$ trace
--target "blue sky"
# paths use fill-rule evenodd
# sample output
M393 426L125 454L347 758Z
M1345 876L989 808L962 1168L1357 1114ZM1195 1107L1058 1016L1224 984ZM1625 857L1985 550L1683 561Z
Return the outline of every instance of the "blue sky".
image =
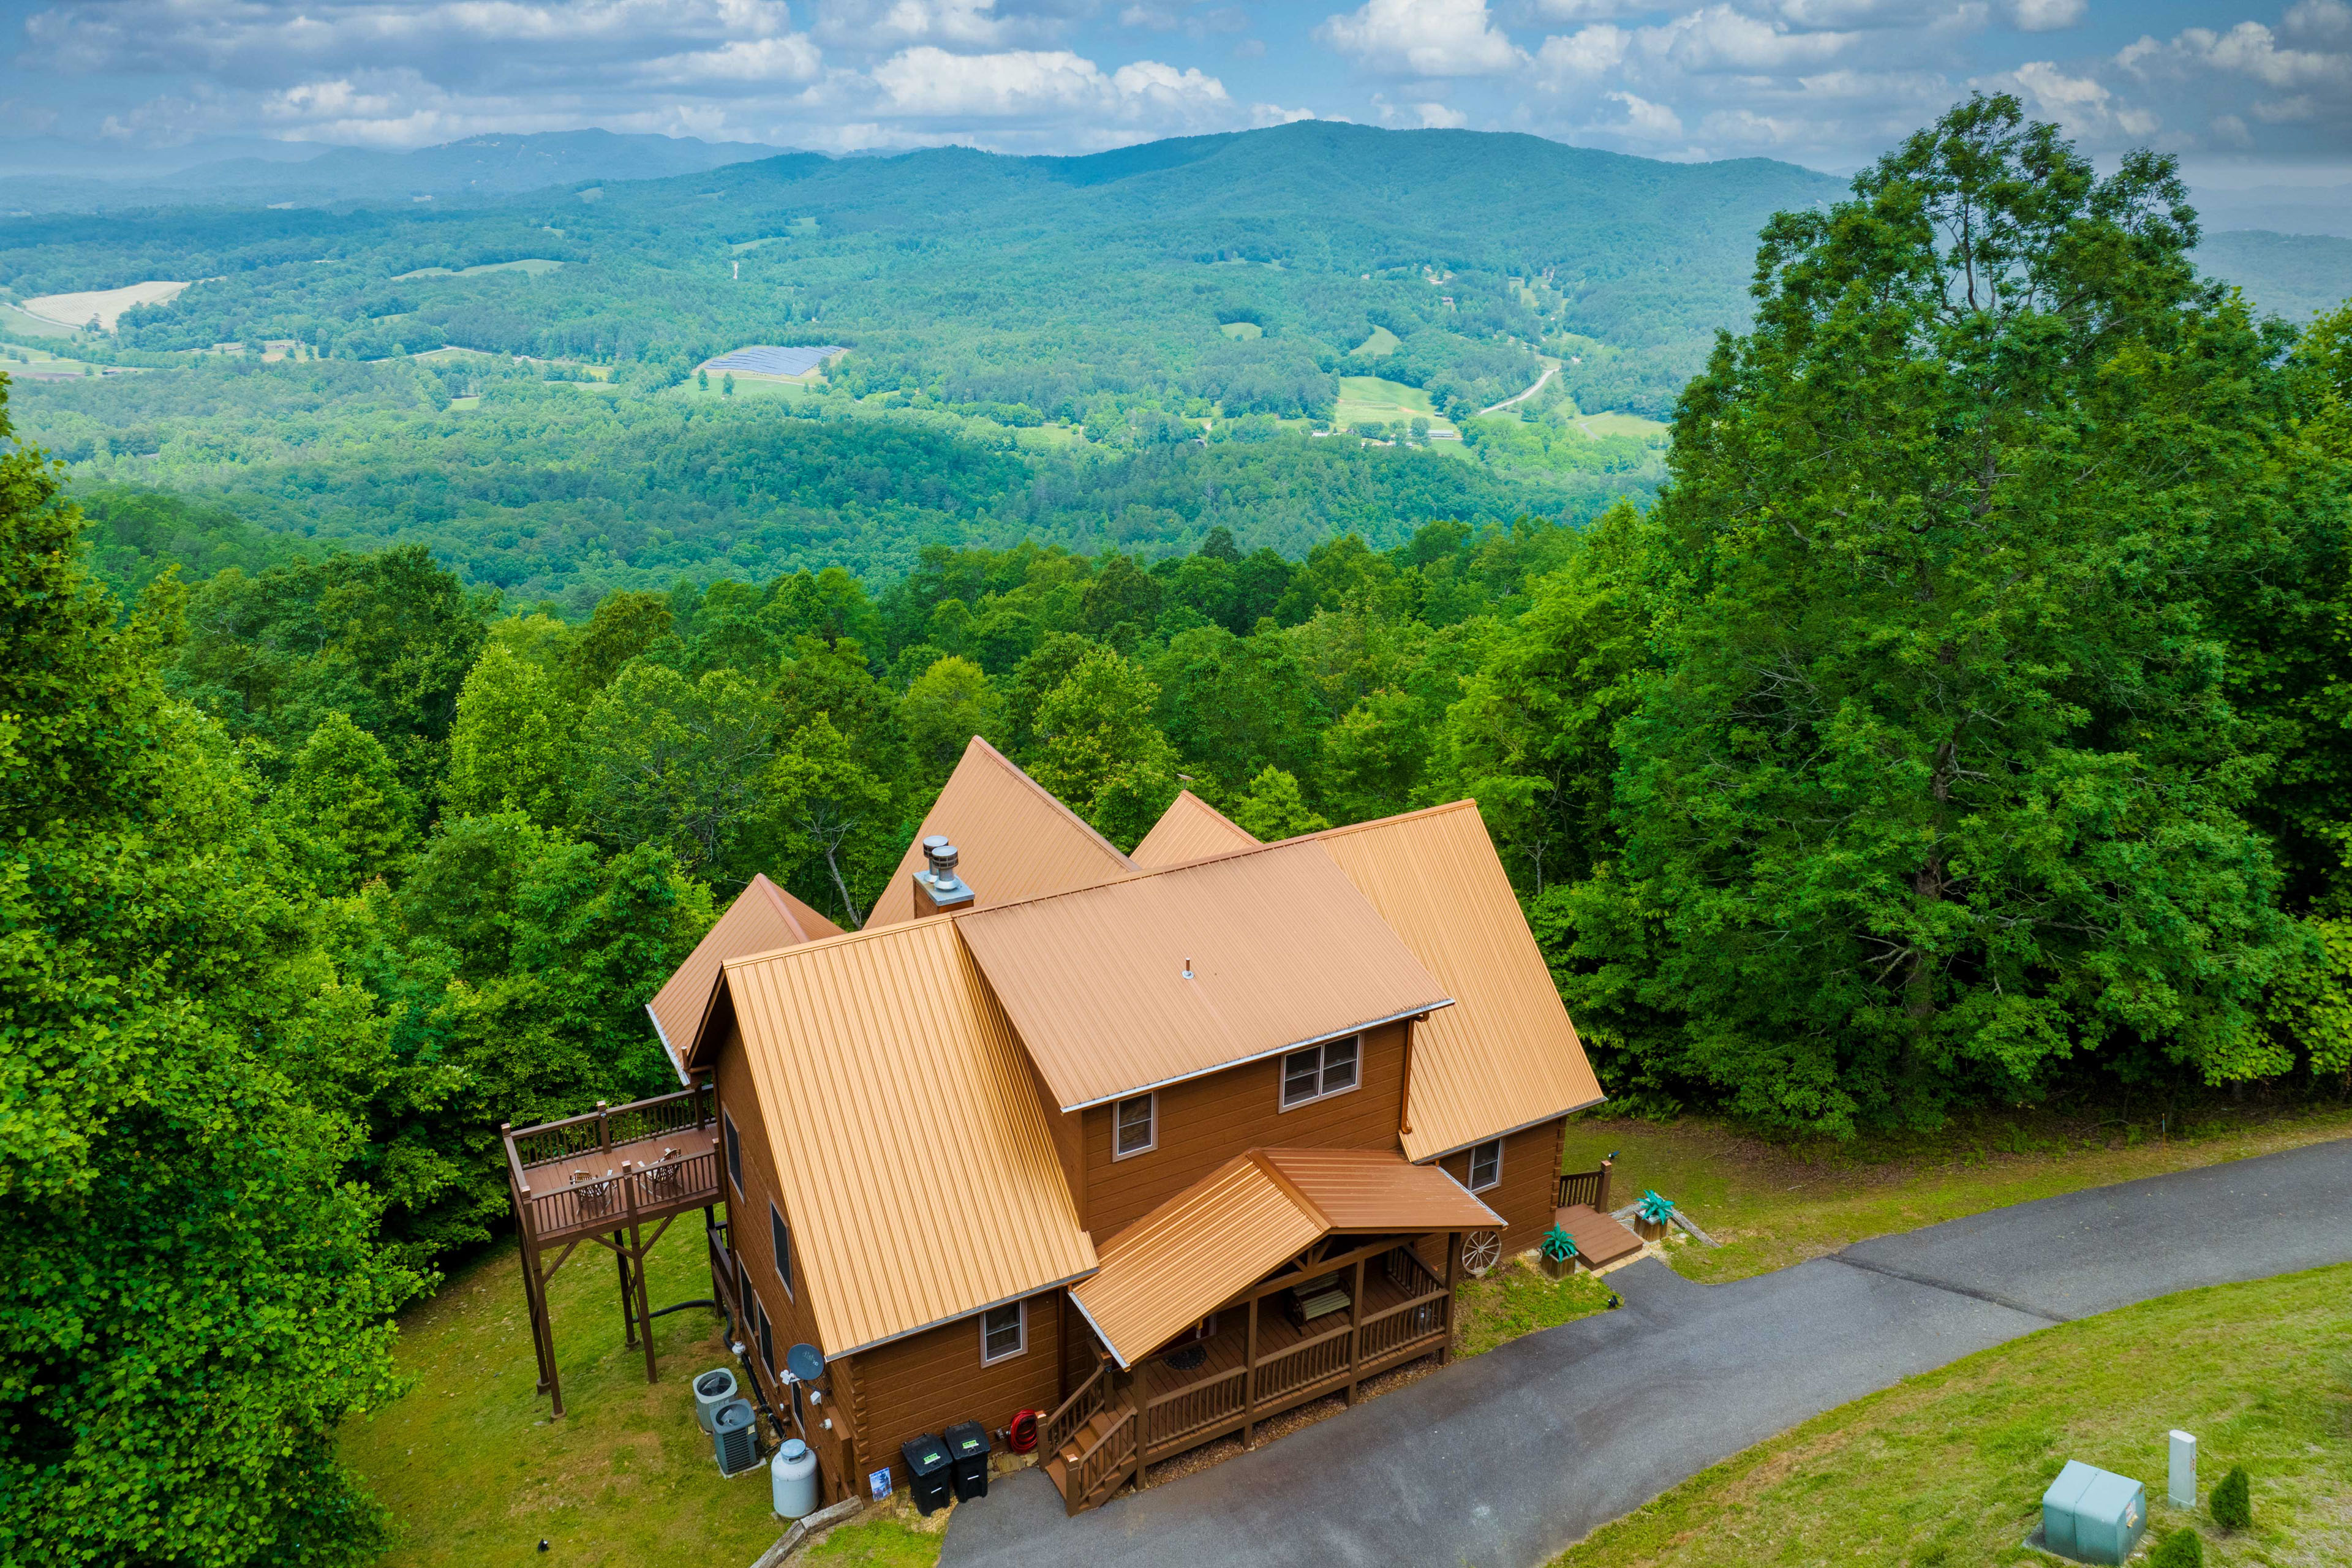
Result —
M1362 4L1253 4L1242 0L5 0L10 50L0 91L0 136L52 135L131 149L231 135L410 148L481 132L604 127L846 151L958 142L1006 151L1068 153L1314 115L1389 125L1517 129L1584 145L1678 159L1766 155L1843 173L1976 88L2013 90L2100 155L2143 143L2178 152L2201 187L2326 186L2352 177L2352 5L2344 0L2200 0L2128 5L2107 0L1707 0L1657 7L1638 0L1362 0Z

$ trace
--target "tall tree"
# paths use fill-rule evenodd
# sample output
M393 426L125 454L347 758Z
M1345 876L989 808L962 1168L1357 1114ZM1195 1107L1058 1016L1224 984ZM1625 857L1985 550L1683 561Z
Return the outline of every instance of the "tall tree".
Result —
M380 1052L381 1024L339 985L314 943L308 889L253 805L258 786L214 725L163 694L156 669L182 604L173 577L152 585L129 626L77 566L77 518L39 452L8 445L0 459L0 793L8 829L0 849L0 1557L23 1563L360 1563L381 1545L380 1519L334 1458L335 1424L393 1394L390 1310L419 1285L375 1245L376 1200L341 1179L354 1129L299 1093L289 1072Z
M2130 1073L2178 1065L2216 1081L2276 1070L2261 1019L2263 985L2298 960L2301 938L2273 904L2278 877L2265 841L2241 815L2259 777L2224 682L2229 648L2210 623L2211 553L2234 548L2236 507L2259 469L2275 342L2189 260L2198 232L2169 158L2135 153L2107 179L2010 98L1977 98L1857 177L1852 201L1771 220L1759 252L1755 331L1724 341L1683 398L1657 534L1662 669L1621 728L1614 816L1622 847L1571 900L1570 993L1583 1017L1623 1037L1645 1069L1704 1084L1759 1121L1823 1131L1931 1120L1958 1093L2036 1094L2059 1062L2090 1049Z
M1107 837L1125 847L1137 843L1177 794L1175 752L1152 719L1158 690L1138 667L1111 649L1097 647L1085 656L1037 709L1037 751L1033 772L1037 781Z

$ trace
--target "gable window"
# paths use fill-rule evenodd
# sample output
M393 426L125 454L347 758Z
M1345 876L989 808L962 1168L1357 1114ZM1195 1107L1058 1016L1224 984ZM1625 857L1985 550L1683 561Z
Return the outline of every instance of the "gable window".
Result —
M770 1205L772 1242L775 1269L789 1296L793 1294L791 1262L789 1228L772 1200Z
M742 1190L740 1136L730 1114L722 1109L721 1115L721 1130L727 1167L733 1185L739 1195Z
M1156 1094L1146 1094L1118 1101L1115 1112L1115 1158L1122 1158L1150 1151L1156 1147Z
M1352 1036L1286 1055L1283 1060L1281 1108L1285 1110L1358 1088L1360 1037Z
M1486 1190L1499 1184L1502 1170L1503 1142L1499 1138L1474 1145L1470 1152L1468 1189L1474 1193Z
M1025 1320L1023 1301L1018 1300L987 1310L981 1315L982 1364L986 1365L1023 1353L1025 1349Z

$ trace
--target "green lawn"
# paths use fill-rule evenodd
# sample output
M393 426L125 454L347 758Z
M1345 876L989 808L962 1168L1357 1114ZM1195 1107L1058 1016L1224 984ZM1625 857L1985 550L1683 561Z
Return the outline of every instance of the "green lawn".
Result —
M0 303L0 331L19 338L29 337L43 339L71 338L78 329L36 316L14 304Z
M1672 426L1666 424L1625 413L1601 413L1578 416L1571 422L1587 435L1596 437L1615 435L1622 435L1643 438L1668 432Z
M1394 333L1385 327L1375 325L1367 339L1350 351L1351 355L1373 358L1384 356L1398 347L1401 341Z
M2195 1290L2035 1333L1830 1412L1699 1474L1565 1552L1556 1568L1770 1568L1848 1562L1877 1568L1959 1568L1965 1564L2059 1562L2020 1545L2039 1519L2039 1497L2069 1458L2141 1480L2151 1500L2151 1542L2174 1528L2198 1527L2210 1568L2318 1568L2352 1559L2352 1265L2263 1281ZM2201 1503L2228 1468L2242 1463L2253 1478L2254 1526L2243 1534L2217 1530ZM2165 1503L2167 1433L2177 1426L2199 1437L2200 1507L2179 1511Z
M1387 424L1419 416L1428 419L1433 431L1451 431L1455 427L1434 410L1425 390L1374 376L1356 375L1339 377L1340 390L1332 421L1333 429L1344 432L1359 423Z
M1719 1121L1694 1116L1662 1124L1623 1119L1571 1121L1565 1168L1589 1171L1612 1150L1622 1151L1612 1176L1612 1201L1621 1205L1652 1188L1676 1201L1722 1247L1684 1247L1674 1254L1678 1271L1708 1283L1744 1278L1825 1254L1870 1237L1908 1230L2009 1205L2179 1169L2207 1165L2352 1134L2352 1110L2334 1108L2290 1114L2256 1111L2226 1118L2210 1110L2197 1111L2185 1136L2178 1117L2164 1130L2154 1114L2129 1125L2026 1112L1957 1121L1943 1132L1914 1139L1861 1140L1851 1145L1778 1145L1744 1136Z
M394 281L434 277L469 276L511 271L520 272L532 277L541 276L559 269L565 264L562 260L532 258L489 264L481 264L453 270L437 267L418 268L394 277Z
M557 1423L538 1394L516 1250L509 1244L455 1275L435 1298L404 1314L397 1360L416 1384L392 1406L345 1426L341 1452L391 1512L394 1536L387 1568L488 1568L554 1563L574 1567L648 1568L660 1564L745 1568L778 1536L764 1469L724 1481L692 1415L691 1376L730 1362L719 1340L716 1314L696 1308L655 1321L661 1383L646 1383L642 1352L623 1348L615 1268L608 1252L583 1246L556 1277L551 1293L568 1415ZM654 1306L708 1296L710 1286L698 1215L680 1219L654 1251L649 1272Z
M1233 321L1220 324L1220 331L1229 338L1236 340L1255 340L1263 337L1263 328L1257 323L1246 321Z

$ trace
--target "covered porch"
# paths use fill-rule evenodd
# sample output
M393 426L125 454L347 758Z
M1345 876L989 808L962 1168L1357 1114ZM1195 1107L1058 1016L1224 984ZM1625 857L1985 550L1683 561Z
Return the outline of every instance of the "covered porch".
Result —
M1147 1481L1150 1465L1236 1433L1249 1446L1260 1423L1311 1401L1340 1394L1352 1404L1364 1379L1423 1356L1449 1354L1463 1232L1500 1225L1494 1214L1441 1171L1373 1151L1253 1151L1123 1232L1104 1252L1103 1268L1069 1297L1107 1352L1040 1430L1044 1466L1072 1514L1108 1500L1128 1479Z

